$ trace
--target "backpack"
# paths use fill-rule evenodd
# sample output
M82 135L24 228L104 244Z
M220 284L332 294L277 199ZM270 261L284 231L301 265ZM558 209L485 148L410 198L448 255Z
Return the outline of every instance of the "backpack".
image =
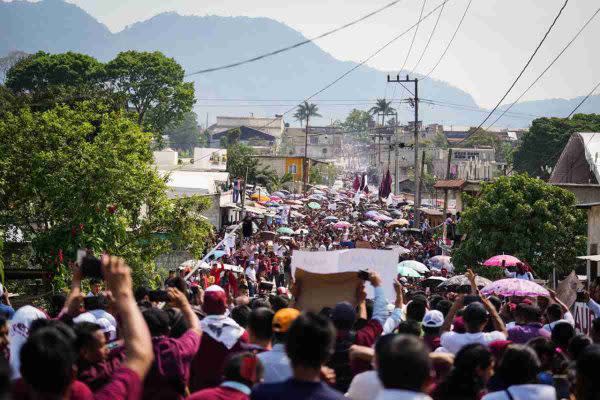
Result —
M341 336L343 337L338 336L335 343L334 352L327 365L327 366L335 371L336 379L335 388L343 393L346 393L353 378L353 375L350 364L349 352L350 348L354 343L356 338L356 331L350 331L347 335Z

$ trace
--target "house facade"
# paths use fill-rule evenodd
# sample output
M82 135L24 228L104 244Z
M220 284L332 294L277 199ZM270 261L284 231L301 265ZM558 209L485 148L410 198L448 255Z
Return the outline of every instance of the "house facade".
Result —
M343 134L341 128L331 126L321 127L308 127L308 141L306 144L307 157L318 160L328 160L342 157L342 142ZM282 155L289 156L304 157L305 153L306 128L286 128L282 138Z

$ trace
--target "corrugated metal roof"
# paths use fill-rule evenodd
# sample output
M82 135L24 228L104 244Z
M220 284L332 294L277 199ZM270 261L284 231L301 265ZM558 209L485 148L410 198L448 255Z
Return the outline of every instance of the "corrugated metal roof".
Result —
M464 187L467 181L463 180L439 180L434 184L434 188L437 189L460 189Z

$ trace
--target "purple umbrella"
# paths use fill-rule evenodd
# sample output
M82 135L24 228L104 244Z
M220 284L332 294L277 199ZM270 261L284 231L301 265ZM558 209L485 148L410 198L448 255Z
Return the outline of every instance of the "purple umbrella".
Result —
M507 278L509 279L504 279L493 282L485 286L481 291L482 294L487 295L499 295L507 297L512 296L534 297L541 296L548 297L549 293L547 289L532 281L515 278Z

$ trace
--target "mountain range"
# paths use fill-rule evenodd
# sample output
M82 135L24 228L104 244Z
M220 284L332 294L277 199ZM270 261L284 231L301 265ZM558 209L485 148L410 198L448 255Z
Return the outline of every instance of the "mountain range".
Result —
M72 51L88 54L106 62L123 50L160 51L178 61L185 69L187 73L248 58L302 41L306 38L299 32L282 23L266 18L208 16L182 16L175 13L164 13L130 26L119 32L113 33L104 25L80 8L63 0L21 1L4 2L0 0L0 57L16 50L31 53L41 50L53 53ZM351 62L338 60L312 42L287 52L236 68L186 77L195 83L198 100L195 109L202 123L208 114L209 121L214 121L216 115L242 115L271 116L288 111L301 100L312 94L358 64ZM324 124L336 119L343 119L352 108L369 109L375 99L394 92L389 85L386 92L386 72L363 65L310 101L319 105L323 116L318 122ZM419 83L419 94L423 100L420 104L420 119L427 123L437 122L447 125L475 125L480 123L486 111L478 106L470 94L443 81L428 79ZM565 116L580 102L581 98L530 101L519 103L504 117L499 125L506 127L526 127L537 116ZM600 112L600 96L593 96L581 107L580 112ZM408 104L395 105L398 110L400 122L413 119L412 110ZM395 91L397 99L406 94L399 86ZM285 120L294 123L290 112Z

